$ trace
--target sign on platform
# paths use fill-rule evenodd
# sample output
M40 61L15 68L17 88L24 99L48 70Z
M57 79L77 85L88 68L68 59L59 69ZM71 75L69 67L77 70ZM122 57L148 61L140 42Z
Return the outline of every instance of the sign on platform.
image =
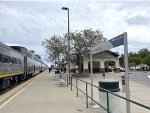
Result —
M126 80L125 78L126 86L126 97L129 101L130 97L130 93L129 84L129 77L128 62L128 49L127 36L127 32L124 33L112 39L105 42L102 42L100 43L96 46L91 49L91 56L90 54L91 59L90 57L91 61L90 59L91 65L91 84L93 84L93 80L92 73L93 73L92 71L93 67L92 58L92 54L98 53L103 51L108 50L112 48L117 47L123 45L124 45L124 55L125 71L125 76ZM127 107L127 113L130 113L130 102L128 101L126 101L127 105L126 103ZM91 87L91 97L93 100L93 93L92 93L93 91L93 87ZM147 77L150 78L150 76Z
M101 42L96 46L91 49L92 53L93 54L107 50L109 50L109 49L123 45L124 45L124 34L122 34L112 39L105 42Z

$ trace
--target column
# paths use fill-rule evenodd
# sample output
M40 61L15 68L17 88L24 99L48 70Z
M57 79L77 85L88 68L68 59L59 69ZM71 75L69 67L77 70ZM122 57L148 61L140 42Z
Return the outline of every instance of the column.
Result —
M116 60L114 60L116 65L115 66L114 72L118 73L119 71L120 73L120 69L119 58L116 58Z
M89 60L85 60L84 58L83 63L83 73L89 73L88 64Z
M105 72L105 61L104 60L100 60L100 72L103 73Z

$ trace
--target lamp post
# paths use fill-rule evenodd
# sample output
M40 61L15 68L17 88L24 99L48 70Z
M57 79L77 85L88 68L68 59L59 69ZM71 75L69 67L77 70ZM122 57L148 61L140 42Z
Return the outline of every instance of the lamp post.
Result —
M70 40L69 27L69 8L65 7L62 7L62 10L67 10L68 12L68 55L69 59L68 62L68 66L69 70L68 68L69 76L69 84L70 82Z

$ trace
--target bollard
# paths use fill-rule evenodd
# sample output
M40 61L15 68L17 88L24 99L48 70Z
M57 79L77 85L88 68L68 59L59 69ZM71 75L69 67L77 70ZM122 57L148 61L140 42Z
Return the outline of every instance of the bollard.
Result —
M122 91L125 92L125 88L126 90L125 85L125 75L123 75L121 76L122 82Z
M102 89L99 88L99 99L100 105L101 105L107 109L108 111L105 110L101 107L100 108L100 112L98 113L109 113L107 112L110 111L112 113L121 113L120 98L109 93L103 90L104 89L111 91L111 92L119 94L120 89L119 86L119 82L118 80L110 79L106 79L99 81L99 87L104 88Z
M61 71L57 70L55 72L55 80L60 80L60 72Z
M67 80L68 80L67 76L69 76L67 74L69 73L64 73L63 71L62 75L62 79L63 79L65 83L63 84L68 87Z

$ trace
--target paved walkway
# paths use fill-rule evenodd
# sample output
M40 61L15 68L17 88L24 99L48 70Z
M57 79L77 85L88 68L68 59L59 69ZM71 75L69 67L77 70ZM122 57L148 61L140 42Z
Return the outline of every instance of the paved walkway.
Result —
M79 98L78 98L69 90L71 89L67 87L63 87L59 85L58 81L53 80L52 77L53 73L54 74L53 70L50 74L46 71L39 75L38 76L37 78L26 87L21 90L18 94L13 97L8 101L7 101L2 105L0 107L0 113L82 113L93 113L93 112L90 108L86 108L86 104Z

